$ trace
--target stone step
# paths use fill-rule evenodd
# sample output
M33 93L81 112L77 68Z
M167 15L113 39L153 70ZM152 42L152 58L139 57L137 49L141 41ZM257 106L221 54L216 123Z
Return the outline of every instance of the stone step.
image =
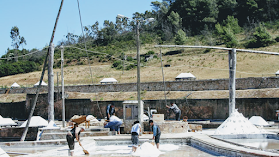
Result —
M106 131L110 131L110 130L109 128L105 128L101 126L90 126L89 128L85 128L86 133L87 131L92 132ZM60 133L67 132L72 129L70 128L66 129L45 129L44 128L43 133Z
M66 137L67 132L57 132L55 133L43 133L39 139L40 140L50 140L61 139L65 139ZM115 135L115 132L107 131L91 132L85 131L87 132L82 132L80 136L83 137L99 136L106 136Z

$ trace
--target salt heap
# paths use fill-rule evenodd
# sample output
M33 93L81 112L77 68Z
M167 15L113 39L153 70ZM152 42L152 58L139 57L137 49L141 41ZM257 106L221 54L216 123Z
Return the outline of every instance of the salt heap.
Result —
M9 157L9 156L4 150L0 148L0 157Z
M39 116L32 116L29 124L29 127L33 127L46 126L48 125L48 122L46 120ZM27 121L28 121L27 119L20 127L24 127L27 125Z
M144 142L140 147L139 146L134 154L133 152L133 156L149 157L156 157L160 155L161 154L163 153L159 150L157 148L154 144L154 147L151 143L147 142Z
M251 123L257 126L268 126L269 124L260 116L252 116L249 120Z
M261 134L261 131L246 118L240 113L236 109L222 124L218 127L214 133L215 134Z
M4 126L13 125L18 125L10 118L3 118L0 114L0 126Z

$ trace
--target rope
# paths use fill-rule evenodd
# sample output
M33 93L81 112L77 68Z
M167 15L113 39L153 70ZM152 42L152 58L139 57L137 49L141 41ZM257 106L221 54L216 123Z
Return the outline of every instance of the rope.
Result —
M164 78L164 75L162 61L162 55L161 50L160 48L160 52L161 64L162 74L164 86L164 91L165 101L165 105L167 105L166 94L166 86Z
M77 0L78 7L80 20L81 28L83 36L84 43L85 47L85 49L87 56L88 63L90 71L91 81L92 79L92 84L94 84L93 79L92 71L91 68L90 61L88 53L86 46L86 41L83 29L82 21L81 16L79 2L79 0ZM98 101L98 94L95 92L97 98L96 99L97 105L101 115L103 117L100 107Z
M91 78L92 80L92 85L93 83L93 79L92 72L90 64L89 56L87 51L86 42L85 35L84 34L82 22L81 15L80 11L79 0L77 0L78 7L80 20L81 28L83 36L84 43L85 47L85 49L87 56L88 63L90 71Z
M5 58L0 58L0 60L3 59L1 60L6 60L15 58L19 58L27 56L32 55L43 50L47 49L49 47L46 47L44 48L40 50L39 50L29 53L23 55L11 57Z

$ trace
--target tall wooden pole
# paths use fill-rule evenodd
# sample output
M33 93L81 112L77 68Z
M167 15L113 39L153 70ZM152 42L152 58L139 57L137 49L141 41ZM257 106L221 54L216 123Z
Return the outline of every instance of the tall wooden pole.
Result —
M64 48L65 47L61 46L61 78L62 94L62 125L64 129L65 125L65 103L64 88L64 75L63 71L64 61Z
M57 87L56 85L57 89L57 96L56 101L60 100L59 99L59 72L57 72Z
M231 49L233 50L230 50L228 54L229 66L229 115L230 115L234 112L235 108L235 82L236 66L236 49Z
M137 92L138 108L138 119L141 125L142 127L143 125L142 126L143 119L143 104L141 103L140 86L140 51L139 30L139 26L140 22L138 20L136 24L137 25L136 30L136 34L137 50Z
M54 49L54 45L52 42L50 49L48 65L48 106L49 104L48 109L48 121L51 122L49 121L54 121L54 78L53 69Z

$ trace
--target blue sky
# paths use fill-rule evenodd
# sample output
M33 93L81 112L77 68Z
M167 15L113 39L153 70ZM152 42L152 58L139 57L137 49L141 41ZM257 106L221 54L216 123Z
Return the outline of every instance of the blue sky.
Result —
M27 43L23 48L30 50L33 48L41 49L45 46L49 44L56 17L60 6L61 0L0 0L0 56L4 55L8 47L11 49L12 40L10 36L11 27L16 26L19 28L20 36L24 37ZM121 14L132 18L132 14L136 12L143 13L147 10L152 11L151 2L156 0L79 0L83 26L93 25L97 20L102 28L104 20L109 20L115 22L117 14ZM58 41L65 39L65 35L69 32L78 35L82 33L80 24L77 0L64 0L64 2L57 26L53 43L56 45Z

